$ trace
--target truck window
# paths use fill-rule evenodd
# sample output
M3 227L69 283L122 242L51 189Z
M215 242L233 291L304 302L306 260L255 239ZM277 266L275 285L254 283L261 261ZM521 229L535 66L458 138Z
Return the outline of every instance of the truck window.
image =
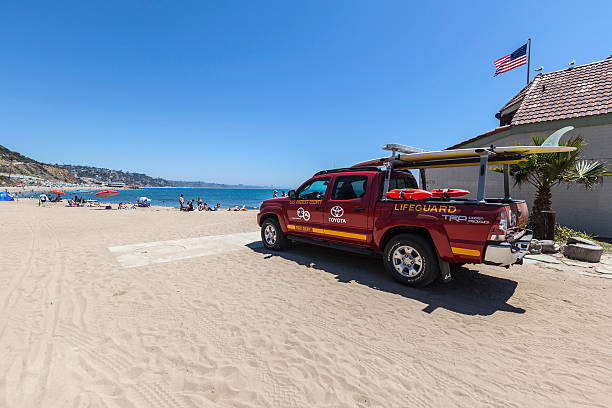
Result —
M336 178L335 184L332 196L332 200L349 200L363 197L365 195L367 183L367 176L341 176Z
M300 199L317 200L321 200L324 198L329 182L329 178L320 178L312 181L308 183L297 191L297 198Z
M414 178L407 175L392 175L390 179L389 190L397 189L412 188L416 189L418 186L416 181Z

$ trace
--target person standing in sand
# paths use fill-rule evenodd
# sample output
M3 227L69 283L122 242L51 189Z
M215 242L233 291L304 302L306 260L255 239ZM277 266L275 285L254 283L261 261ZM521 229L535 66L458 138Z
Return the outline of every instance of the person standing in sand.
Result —
M184 208L184 198L183 194L180 194L179 200L180 206L180 210L183 210Z
M39 197L39 202L43 205L41 206L45 207L48 200L48 198L44 192L42 193L41 193Z

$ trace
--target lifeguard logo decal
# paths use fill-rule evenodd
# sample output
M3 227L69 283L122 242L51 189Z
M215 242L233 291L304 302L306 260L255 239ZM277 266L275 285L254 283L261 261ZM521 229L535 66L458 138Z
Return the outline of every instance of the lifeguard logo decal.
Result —
M436 213L443 214L451 214L456 213L457 209L454 205L420 204L395 204L393 210L396 211L422 212Z
M303 219L305 221L309 221L310 219L310 212L303 209L305 208L301 207L297 209L297 216L299 219Z

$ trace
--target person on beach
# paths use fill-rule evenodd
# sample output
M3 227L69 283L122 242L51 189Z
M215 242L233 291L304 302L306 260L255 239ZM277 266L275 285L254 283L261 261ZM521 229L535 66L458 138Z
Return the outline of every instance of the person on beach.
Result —
M184 198L183 194L180 194L179 200L180 206L180 210L184 210Z
M202 210L202 200L199 196L197 199L197 204L199 212L200 211Z
M194 211L193 202L194 201L190 200L189 199L186 211Z
M276 190L274 190L273 194L273 198L277 198L278 196L278 191Z
M219 202L218 202L216 206L218 211L219 210L221 209L221 206Z
M44 192L40 194L39 199L39 206L41 203L43 207L46 207L46 204L48 200L48 198Z

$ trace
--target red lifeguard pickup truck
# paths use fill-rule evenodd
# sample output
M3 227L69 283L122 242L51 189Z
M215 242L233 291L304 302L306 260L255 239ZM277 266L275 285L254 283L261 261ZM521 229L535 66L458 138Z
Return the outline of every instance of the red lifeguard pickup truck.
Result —
M393 151L391 157L371 160L352 167L318 172L287 197L268 199L261 204L258 218L263 244L268 250L286 250L293 241L301 241L353 251L382 254L385 268L400 282L413 286L426 286L440 276L445 281L450 279L450 264L489 263L507 267L523 260L533 235L526 229L528 210L525 201L510 199L508 185L508 165L524 160L528 154L548 152L564 152L574 149L565 147L516 146L503 148L461 149L451 151L427 152L401 145L385 145L384 149ZM479 166L479 186L477 199L456 198L392 199L385 194L392 189L417 189L417 181L408 169L421 169L421 189L426 188L424 169L443 166L470 166ZM498 164L504 166L505 198L490 199L484 197L487 165Z
M308 242L363 252L382 252L385 266L397 280L410 285L425 286L441 274L444 279L450 279L449 264L490 262L502 265L509 265L521 260L532 237L525 229L528 213L526 202L514 200L505 204L499 200L487 200L482 204L466 200L434 198L423 200L381 200L386 172L375 168L349 168L319 172L286 197L267 200L262 203L258 217L264 246L269 249L280 250L287 249L291 240ZM389 188L418 188L414 177L410 172L392 171Z

